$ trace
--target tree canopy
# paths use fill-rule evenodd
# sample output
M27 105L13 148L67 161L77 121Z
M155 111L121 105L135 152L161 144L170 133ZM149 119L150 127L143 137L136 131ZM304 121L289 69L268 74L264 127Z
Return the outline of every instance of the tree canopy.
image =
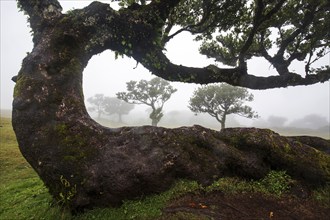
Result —
M118 116L118 122L122 123L122 115L126 115L129 114L130 111L134 109L134 104L129 104L124 101L121 100L116 97L107 97L106 102L105 112L110 115L115 114L119 115Z
M104 96L104 94L95 94L94 96L87 99L87 100L92 106L88 108L89 111L98 113L97 114L97 119L100 119L102 114L110 115L117 114L118 114L118 122L122 122L122 115L128 114L134 107L134 105L133 104L129 104L115 97L112 97Z
M103 95L105 94L95 94L93 97L89 97L87 100L92 106L87 109L92 112L96 112L97 114L97 119L100 119L102 114L105 114L106 112L106 99L108 98Z
M243 117L250 118L254 118L259 116L253 111L251 107L244 105L244 102L249 101L253 101L253 94L249 93L245 88L234 87L226 84L222 84L220 85L210 85L201 87L195 90L192 97L190 98L189 105L190 110L196 113L207 113L213 117L219 122L221 123L221 129L225 128L226 119L227 115L234 114L239 115Z
M330 76L329 66L312 65L319 59L329 54L330 4L328 0L278 0L274 1L258 0L251 1L243 0L234 1L224 0L174 0L170 1L164 0L153 1L125 0L120 1L121 9L116 11L108 4L95 1L85 8L73 10L63 15L60 3L56 0L19 0L18 5L28 16L34 36L34 42L37 46L44 36L50 33L50 28L66 29L65 35L57 36L59 43L65 44L72 43L75 51L80 51L84 65L93 55L109 49L133 58L140 63L154 74L166 80L205 84L215 82L225 82L232 85L256 89L262 89L302 85L308 85L329 80ZM191 32L201 43L200 52L210 58L228 66L224 67L213 65L202 68L188 67L172 63L166 56L166 43L183 31ZM254 57L263 57L273 66L279 75L267 76L254 75L247 70L247 62ZM300 62L305 68L305 72L297 72L289 66L294 62ZM71 52L68 54L62 53L62 59L70 57ZM47 67L55 70L57 66Z
M156 126L163 116L163 112L162 111L165 103L170 99L171 95L177 91L177 90L170 85L170 83L158 77L156 77L149 81L145 80L127 82L127 92L121 92L117 93L117 98L123 100L126 102L133 104L144 104L150 106L152 110L149 117L152 121L152 126Z

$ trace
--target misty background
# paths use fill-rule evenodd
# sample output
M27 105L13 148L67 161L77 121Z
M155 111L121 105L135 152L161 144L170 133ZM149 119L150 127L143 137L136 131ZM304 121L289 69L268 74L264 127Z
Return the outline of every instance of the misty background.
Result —
M287 135L317 135L330 139L330 127L329 123L330 113L330 87L329 82L314 85L264 90L249 90L254 96L254 101L246 104L252 107L254 111L258 112L260 119L247 119L237 116L229 116L226 127L251 126L263 128L269 128ZM16 1L12 0L0 1L1 29L1 72L0 85L1 91L0 102L1 116L9 117L12 106L14 82L10 79L19 72L21 63L27 52L31 51L33 46L31 33L27 23L27 17L16 8ZM142 79L149 80L154 77L149 71L132 59L126 57L115 59L114 52L106 51L93 57L84 71L83 87L86 107L90 106L86 99L97 94L103 94L110 97L115 97L117 92L126 91L126 82L133 80L138 81ZM205 114L194 115L188 108L188 101L194 90L200 85L174 82L170 82L172 86L178 90L164 106L164 115L158 126L175 127L197 124L214 129L219 130L221 125L213 118ZM170 60L177 64L199 67L204 67L215 62L198 53L199 42L195 42L190 34L182 33L167 44L166 53ZM150 124L149 113L147 106L137 105L128 115L123 115L123 123L118 124L116 115L108 116L104 115L100 123L109 126L130 126ZM260 58L256 58L248 63L248 69L251 74L266 76L276 74L269 63ZM71 9L85 7L93 1L60 1L64 12ZM330 64L330 54L317 62L314 67ZM291 69L300 72L304 72L304 67L296 62ZM109 0L100 2L112 3ZM92 117L96 116L90 113Z

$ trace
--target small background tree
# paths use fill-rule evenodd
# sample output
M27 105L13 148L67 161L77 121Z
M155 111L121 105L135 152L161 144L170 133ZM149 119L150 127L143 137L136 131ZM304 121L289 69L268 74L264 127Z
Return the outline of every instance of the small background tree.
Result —
M174 88L168 82L158 77L155 77L149 81L145 80L127 82L127 92L120 92L116 94L118 99L120 99L128 103L135 104L143 104L147 105L151 107L152 111L148 117L152 120L152 126L156 126L163 116L163 109L164 103L170 99L171 95L178 90Z
M133 108L134 110L134 106L133 104L129 104L121 100L116 97L105 97L105 106L104 110L106 114L112 115L113 114L117 114L118 116L118 122L121 123L122 123L122 115L127 115Z
M96 112L97 114L97 119L100 119L102 114L105 114L105 110L106 104L105 99L107 98L103 95L105 94L95 94L94 96L87 99L87 100L92 106L88 108L88 111L92 112Z
M284 117L271 115L271 116L268 117L267 122L268 122L270 127L284 127L284 125L288 120L288 119Z
M234 114L248 118L254 118L258 117L256 113L248 106L242 104L247 101L253 101L254 97L253 94L249 93L245 88L234 87L226 84L221 84L219 85L210 85L201 87L195 90L192 96L189 101L189 109L196 113L207 113L216 119L217 121L221 123L221 129L225 128L226 116L230 114Z

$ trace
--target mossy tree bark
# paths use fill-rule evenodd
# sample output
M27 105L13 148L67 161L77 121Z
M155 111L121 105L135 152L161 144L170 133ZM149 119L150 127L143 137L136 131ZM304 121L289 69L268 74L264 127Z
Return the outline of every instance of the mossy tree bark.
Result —
M161 28L170 8L179 1L154 1L150 4L136 9L125 9L115 12L109 5L96 2L81 10L75 10L67 14L62 14L60 4L55 0L21 0L20 5L30 18L31 27L34 33L34 48L23 61L21 70L15 79L16 83L14 94L12 122L22 154L39 175L55 199L75 210L94 207L120 204L123 199L128 199L151 193L156 193L166 189L178 178L189 178L207 184L220 177L228 175L236 175L247 178L261 178L271 169L283 169L293 176L315 185L324 184L329 181L329 156L297 141L287 139L267 130L247 129L225 129L220 133L200 127L169 129L152 127L124 128L114 129L102 127L90 118L85 108L82 87L82 73L88 61L93 55L109 49L129 54L155 73L168 79L181 80L186 77L191 68L180 67L170 63L153 43L157 29ZM193 69L192 74L198 74L197 80L204 83L209 82L212 74L209 69ZM159 67L159 63L166 66ZM217 79L222 79L221 74Z

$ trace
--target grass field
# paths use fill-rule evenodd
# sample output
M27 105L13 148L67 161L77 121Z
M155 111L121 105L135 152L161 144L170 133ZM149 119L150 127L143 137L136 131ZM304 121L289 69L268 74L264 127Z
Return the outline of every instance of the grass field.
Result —
M172 201L190 193L202 192L203 196L206 193L211 196L210 192L220 190L229 193L242 192L261 193L277 197L287 190L292 180L285 173L279 172L270 173L266 178L259 181L251 181L247 182L231 178L223 178L215 182L210 187L202 187L193 181L179 181L169 190L158 195L149 196L143 199L132 201L125 201L122 206L115 208L94 209L78 215L72 216L69 211L59 206L52 198L38 176L21 155L9 118L1 118L0 123L0 209L0 220L40 219L51 220L85 220L93 219L118 220L139 219L143 220L154 219L190 219L188 218L169 218L162 216L162 211L164 207L169 206ZM316 199L329 206L330 202L327 193L328 188L319 190L314 193Z
M1 178L0 185L0 219L58 219L58 217L63 215L64 220L66 216L62 212L59 207L53 206L51 204L52 199L38 176L22 156L18 148L15 136L12 128L10 119L6 118L1 118L0 137L0 180Z

